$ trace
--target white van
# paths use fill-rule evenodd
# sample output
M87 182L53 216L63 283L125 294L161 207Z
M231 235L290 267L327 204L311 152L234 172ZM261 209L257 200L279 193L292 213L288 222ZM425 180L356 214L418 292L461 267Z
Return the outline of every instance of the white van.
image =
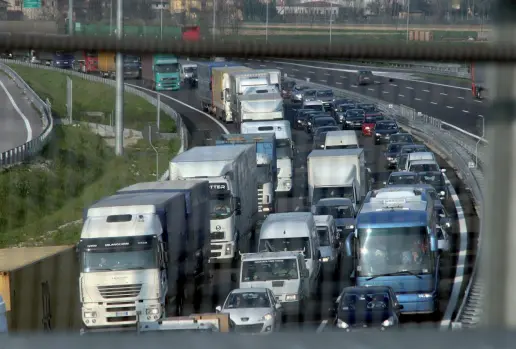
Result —
M358 138L356 132L353 130L342 130L340 131L331 131L326 134L324 149L340 149L359 148Z
M296 251L304 253L306 266L309 271L310 287L311 292L315 292L319 280L321 268L320 260L321 256L319 249L319 240L316 229L316 226L313 214L309 212L290 212L286 213L278 213L269 215L261 226L258 245L258 252Z
M441 169L437 162L434 160L415 160L410 162L408 169L409 172L429 172L427 171L435 172L439 171L443 173L447 171L445 169Z
M181 81L183 82L188 79L192 78L194 74L197 69L197 64L186 61L187 62L183 62L179 63L180 77Z
M425 160L429 160L436 161L435 156L433 152L415 152L413 153L409 153L405 160L405 162L401 164L398 164L400 170L406 171L409 169L411 161Z
M319 250L321 253L320 261L322 262L322 267L325 272L335 272L340 262L340 245L336 225L333 216L329 215L314 215L314 219L316 224L316 228L319 239Z
M281 252L264 252L245 254L241 255L241 262L239 284L239 288L266 288L271 290L276 298L282 305L285 311L294 310L303 310L303 304L309 297L310 293L309 284L310 286L309 272L306 266L302 253L298 252L283 251Z

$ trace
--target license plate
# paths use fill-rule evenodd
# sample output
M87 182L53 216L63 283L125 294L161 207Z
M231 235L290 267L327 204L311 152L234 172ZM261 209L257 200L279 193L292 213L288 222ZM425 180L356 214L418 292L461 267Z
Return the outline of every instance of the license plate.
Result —
M116 312L116 315L117 317L128 316L128 312Z
M384 139L389 139L391 137L388 135L384 137L386 138Z
M64 64L68 64L69 63L65 61Z

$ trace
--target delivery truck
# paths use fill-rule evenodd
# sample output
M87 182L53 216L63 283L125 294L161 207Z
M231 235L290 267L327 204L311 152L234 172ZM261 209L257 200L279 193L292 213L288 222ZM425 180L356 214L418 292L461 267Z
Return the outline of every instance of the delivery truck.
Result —
M220 139L216 141L216 145L256 144L257 162L257 178L258 212L262 220L271 213L275 213L276 203L274 192L276 186L277 168L276 148L275 144L276 142L274 133L265 133L263 134L222 134Z
M230 74L237 72L251 71L251 68L244 66L230 66L226 67L216 67L212 68L212 104L211 113L220 120L227 123L235 122L235 117L232 112L230 104L231 100L231 83Z
M243 66L239 63L236 63L224 61L207 61L203 62L197 62L197 88L196 92L201 108L205 112L214 113L213 99L214 95L213 86L213 76L212 76L214 67L215 68L232 67L239 67Z
M284 117L284 110L283 99L280 93L275 86L270 85L258 88L254 88L245 94L238 97L239 102L238 107L235 113L238 123L242 123L252 121L261 121L282 120Z
M176 56L172 55L158 54L147 54L142 56L141 61L141 75L145 85L149 86L152 90L158 91L179 90L181 85L181 79L179 66L179 62Z
M210 182L210 191L209 196L211 204L210 220L211 242L211 263L234 262L238 261L239 252L248 252L254 237L254 230L258 216L257 209L256 147L251 145L236 145L230 147L212 146L194 147L178 155L171 160L169 171L171 180L205 179Z
M114 79L116 78L116 53L112 52L99 52L97 58L98 70L102 77ZM138 56L130 55L123 55L123 64L124 78L129 79L135 79L140 77L140 59Z
M85 210L84 222L78 247L81 265L81 271L79 280L83 322L85 329L134 325L142 315L146 321L157 321L168 314L170 305L175 304L174 314L181 315L185 298L199 286L195 284L207 265L209 223L207 214L209 206L209 186L206 180L194 181L176 181L141 183L123 189L111 196L103 198ZM190 283L194 286L189 290Z

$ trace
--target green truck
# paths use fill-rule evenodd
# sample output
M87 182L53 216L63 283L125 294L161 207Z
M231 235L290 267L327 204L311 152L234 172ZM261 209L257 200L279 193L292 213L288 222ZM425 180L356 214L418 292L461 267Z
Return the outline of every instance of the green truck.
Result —
M146 84L150 84L151 88L156 91L179 90L181 84L179 64L177 57L173 55L156 54L152 55L143 55L141 63L142 78Z

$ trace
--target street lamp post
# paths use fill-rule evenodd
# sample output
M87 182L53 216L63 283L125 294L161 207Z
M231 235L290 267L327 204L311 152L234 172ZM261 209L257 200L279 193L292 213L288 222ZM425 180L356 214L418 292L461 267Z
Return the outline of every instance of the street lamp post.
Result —
M410 0L408 0L407 6L407 10L406 31L406 40L408 44L409 38L409 32L410 14Z
M481 139L484 139L485 135L485 120L483 115L478 115L478 117L482 119L482 131L481 136L476 143L475 150L475 168L478 168L478 146L481 141Z
M269 13L269 1L271 0L266 0L266 24L265 31L266 39L266 43L268 43L268 31Z

